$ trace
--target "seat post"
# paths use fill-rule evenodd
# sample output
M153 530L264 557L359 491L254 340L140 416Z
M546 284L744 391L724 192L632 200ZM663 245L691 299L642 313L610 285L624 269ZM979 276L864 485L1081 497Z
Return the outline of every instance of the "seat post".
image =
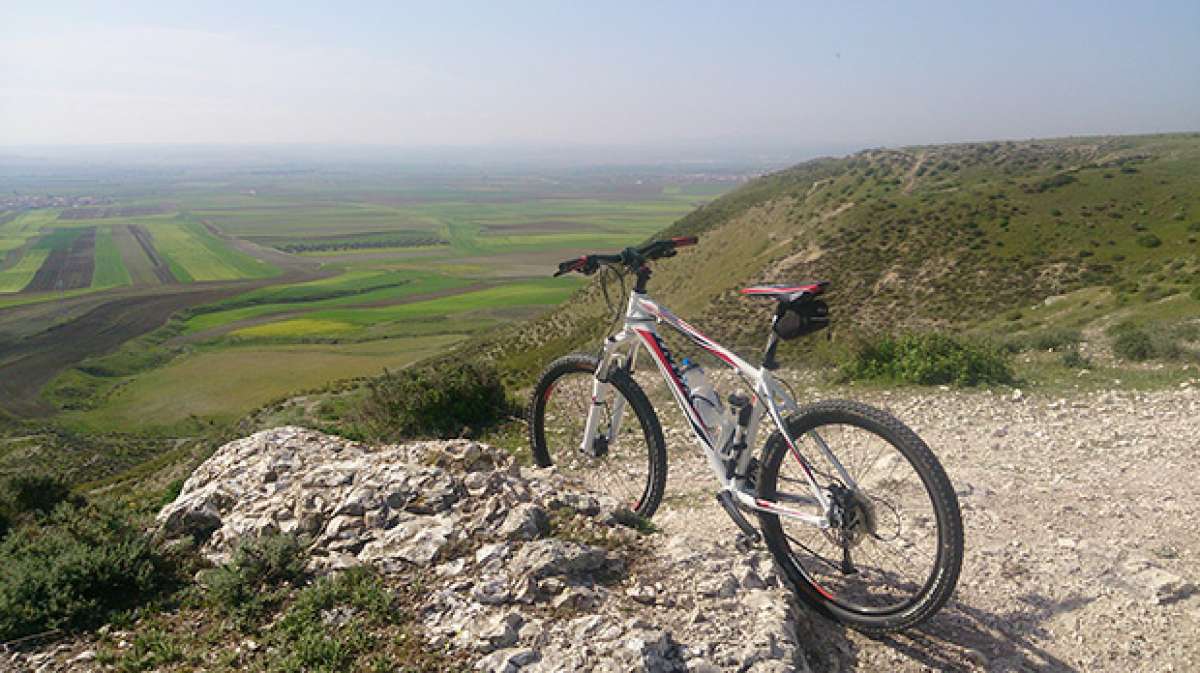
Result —
M779 365L775 358L777 346L779 342L779 338L772 328L767 344L764 352L762 366L765 369L773 371L778 369ZM772 322L773 327L774 321L778 319L777 315Z

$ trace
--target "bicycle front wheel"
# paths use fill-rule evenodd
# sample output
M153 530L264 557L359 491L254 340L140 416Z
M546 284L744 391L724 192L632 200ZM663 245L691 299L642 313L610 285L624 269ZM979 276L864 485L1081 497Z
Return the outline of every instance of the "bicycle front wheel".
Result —
M760 512L759 516L766 543L787 581L802 599L828 616L865 632L884 633L909 628L929 618L947 602L956 585L964 552L960 510L952 486L935 456L915 433L889 413L855 402L836 400L809 405L788 421L788 433L811 469L816 483L834 505L834 523L825 530L796 519ZM777 431L764 447L757 484L758 498L809 514L820 514L800 459ZM829 460L820 446L826 446L837 462Z
M534 460L541 468L556 465L561 473L579 480L590 490L609 497L643 517L649 518L655 513L662 499L667 469L665 445L657 416L641 388L623 371L612 371L607 399L597 401L603 408L597 435L583 448L583 435L592 398L594 375L598 365L597 358L585 355L569 355L554 361L546 369L535 388L528 408L530 441Z

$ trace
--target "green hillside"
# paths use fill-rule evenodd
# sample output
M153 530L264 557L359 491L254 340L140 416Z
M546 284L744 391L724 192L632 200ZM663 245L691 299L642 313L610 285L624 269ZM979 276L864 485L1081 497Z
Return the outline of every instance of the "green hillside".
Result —
M868 150L846 158L814 160L758 179L682 218L662 235L701 234L701 244L657 265L651 294L714 336L741 346L760 346L769 312L768 303L745 299L736 292L746 284L818 278L833 281L829 301L837 318L834 341L865 333L934 328L976 332L1008 338L1014 333L1065 327L1095 332L1123 318L1178 326L1200 314L1200 301L1191 296L1200 285L1200 134L999 142ZM556 354L587 343L605 329L603 299L595 281L562 306L534 323L507 328L468 348L487 353L509 371L526 375Z

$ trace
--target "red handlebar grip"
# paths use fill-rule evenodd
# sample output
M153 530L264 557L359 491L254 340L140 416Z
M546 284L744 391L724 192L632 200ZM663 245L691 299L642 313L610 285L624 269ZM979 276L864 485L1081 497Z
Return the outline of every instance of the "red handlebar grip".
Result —
M697 236L688 236L686 237L676 237L671 239L675 246L676 247L683 247L697 244L698 240Z

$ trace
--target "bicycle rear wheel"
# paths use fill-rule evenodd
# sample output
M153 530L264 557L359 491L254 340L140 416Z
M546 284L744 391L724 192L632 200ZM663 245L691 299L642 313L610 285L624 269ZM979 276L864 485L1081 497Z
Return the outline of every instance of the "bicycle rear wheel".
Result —
M788 421L788 432L812 469L815 479L839 511L837 524L825 530L790 518L759 512L759 517L766 542L787 581L801 598L827 616L867 632L884 633L909 628L929 618L946 603L955 588L963 555L962 521L956 497L944 470L924 442L900 421L886 412L859 403L836 400L809 405ZM758 498L808 513L820 514L800 462L777 431L765 444L757 484ZM820 441L829 448L857 487L853 489L818 447Z
M592 389L598 358L585 355L568 355L549 364L535 388L529 406L529 428L531 448L535 462L542 467L557 466L560 472L578 479L590 490L612 498L618 503L648 519L654 514L662 500L667 468L665 446L660 425L652 406L639 386L623 371L611 372L609 398L601 401L603 412L597 434L605 439L588 451L580 449L588 411L592 404ZM611 433L617 397L624 401L617 434Z

